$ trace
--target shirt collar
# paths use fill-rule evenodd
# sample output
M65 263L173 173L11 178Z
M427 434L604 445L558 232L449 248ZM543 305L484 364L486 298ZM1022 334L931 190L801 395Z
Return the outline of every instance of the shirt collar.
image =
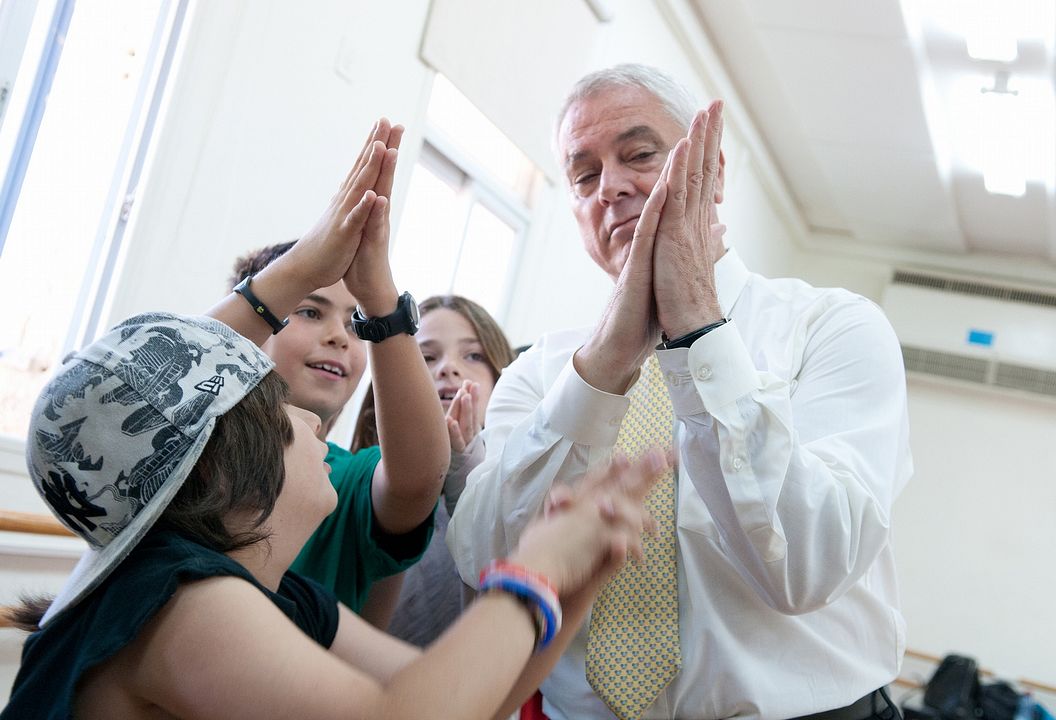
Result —
M729 247L727 251L716 263L714 267L716 287L719 303L724 316L729 318L736 302L748 281L750 272L733 247Z

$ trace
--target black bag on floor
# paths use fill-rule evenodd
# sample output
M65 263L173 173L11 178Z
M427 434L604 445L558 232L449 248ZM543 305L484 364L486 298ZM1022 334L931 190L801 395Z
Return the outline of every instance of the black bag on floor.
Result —
M1021 695L1008 683L1004 681L996 681L992 683L981 684L979 692L979 702L984 720L1013 720L1017 711Z
M984 716L979 701L980 688L977 662L971 657L951 654L944 657L926 687L923 701L926 706L936 711L942 720L978 720Z

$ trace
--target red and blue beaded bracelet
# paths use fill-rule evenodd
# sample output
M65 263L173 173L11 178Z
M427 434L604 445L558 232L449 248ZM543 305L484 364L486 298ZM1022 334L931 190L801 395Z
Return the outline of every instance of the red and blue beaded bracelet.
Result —
M511 594L523 602L531 612L536 626L536 652L548 646L561 628L562 614L560 603L556 589L547 577L541 574L519 565L500 560L492 561L480 574L479 585L481 591L498 590Z

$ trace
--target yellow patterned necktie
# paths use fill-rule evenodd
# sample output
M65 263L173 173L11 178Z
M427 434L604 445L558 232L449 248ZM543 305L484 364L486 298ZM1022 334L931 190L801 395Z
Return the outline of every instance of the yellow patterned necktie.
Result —
M646 499L646 505L657 524L657 535L643 537L644 563L629 563L616 574L600 592L592 607L586 655L586 677L592 688L621 720L637 720L678 673L682 664L679 638L675 520L675 475L669 471L657 483ZM616 447L631 459L652 447L668 448L672 442L674 415L669 396L655 354L649 357L630 395L630 406L621 426Z

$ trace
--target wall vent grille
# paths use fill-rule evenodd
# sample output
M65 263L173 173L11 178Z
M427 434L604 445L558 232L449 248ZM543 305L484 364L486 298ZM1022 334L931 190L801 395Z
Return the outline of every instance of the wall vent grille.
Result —
M895 270L893 283L921 287L967 295L1056 308L1056 294L1035 290L1003 286L976 281L945 277L904 270Z
M976 383L987 384L990 362L984 359L963 356L958 354L931 350L911 346L903 345L902 350L906 371L917 372Z
M911 346L902 345L902 354L907 372L924 374L984 385L1026 392L1056 398L1056 372L1016 364L996 362L991 360Z
M994 384L1001 387L1021 390L1056 397L1056 372L1005 363L997 363Z

